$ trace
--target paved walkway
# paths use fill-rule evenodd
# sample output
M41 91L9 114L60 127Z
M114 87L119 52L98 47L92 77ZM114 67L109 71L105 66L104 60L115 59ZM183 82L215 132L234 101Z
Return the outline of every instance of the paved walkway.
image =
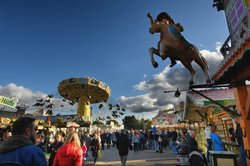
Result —
M127 166L132 166L136 165L145 166L176 166L176 156L174 155L170 149L166 149L165 151L164 149L164 153L156 153L155 151L151 150L143 151L139 151L139 154L134 154L134 152L132 151L130 151L127 159ZM119 156L118 151L116 148L113 148L109 149L104 149L106 150L102 151L103 155L101 159L98 159L96 165L109 166L119 166L121 165ZM85 166L92 166L93 164L93 160L92 155L91 158L90 156L86 162L85 160Z

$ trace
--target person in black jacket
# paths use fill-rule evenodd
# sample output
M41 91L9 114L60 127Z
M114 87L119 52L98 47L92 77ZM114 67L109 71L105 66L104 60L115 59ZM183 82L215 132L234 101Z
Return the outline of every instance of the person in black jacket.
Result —
M191 133L190 136L187 141L188 141L188 150L190 154L192 151L198 151L198 144L195 138L196 137L196 133L192 130L189 132Z
M117 141L117 149L118 149L121 161L121 166L125 166L126 164L127 157L129 150L129 149L133 149L131 147L131 143L130 145L127 134L125 130L122 130L118 140Z
M50 154L49 162L48 166L52 166L53 164L54 159L58 149L63 145L62 139L62 135L60 133L56 133L55 138L55 140L48 149L48 151Z
M194 130L190 130L189 132L188 141L188 147L189 157L190 165L195 166L203 166L204 164L207 165L205 158L205 155L203 154L201 154L200 150L198 148L198 144L196 140L195 141L196 134Z
M94 164L95 164L98 158L98 152L100 149L99 140L98 139L98 135L95 133L94 132L93 138L90 144L90 147L92 148L90 148L92 152L92 155L94 159Z

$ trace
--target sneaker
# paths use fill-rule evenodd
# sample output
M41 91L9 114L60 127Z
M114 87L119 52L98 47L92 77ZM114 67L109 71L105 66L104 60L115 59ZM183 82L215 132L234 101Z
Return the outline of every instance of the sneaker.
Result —
M88 159L84 158L84 162L85 161Z

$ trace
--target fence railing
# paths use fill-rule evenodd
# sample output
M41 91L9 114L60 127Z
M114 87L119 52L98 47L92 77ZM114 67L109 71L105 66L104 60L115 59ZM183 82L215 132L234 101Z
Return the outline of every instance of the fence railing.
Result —
M234 32L230 34L222 46L220 50L220 51L224 57L224 59L225 59L231 56L245 43L246 39L249 39L250 35L250 7L248 7L243 14L244 15L241 20L240 22L239 20L239 24L237 27L234 31Z

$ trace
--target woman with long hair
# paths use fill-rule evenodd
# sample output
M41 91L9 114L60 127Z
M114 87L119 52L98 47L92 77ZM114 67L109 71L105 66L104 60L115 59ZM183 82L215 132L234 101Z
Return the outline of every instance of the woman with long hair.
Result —
M137 151L137 155L139 151L139 145L140 141L139 134L137 131L135 131L132 137L132 141L134 145L134 155Z
M69 132L69 134L67 138L64 143L64 145L59 148L55 157L54 161L53 166L82 166L82 160L83 152L81 146L80 140L78 134L75 132Z

